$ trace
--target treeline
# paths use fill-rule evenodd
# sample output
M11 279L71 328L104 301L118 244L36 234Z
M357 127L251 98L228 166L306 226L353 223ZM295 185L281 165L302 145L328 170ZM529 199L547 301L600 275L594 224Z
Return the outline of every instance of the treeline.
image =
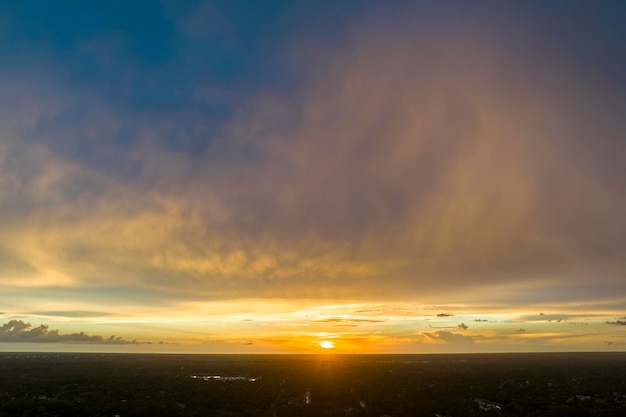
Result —
M282 356L176 355L0 354L0 417L31 416L221 416L281 417L388 416L451 416L625 416L626 410L626 354L605 354L421 355ZM200 378L219 375L224 378Z

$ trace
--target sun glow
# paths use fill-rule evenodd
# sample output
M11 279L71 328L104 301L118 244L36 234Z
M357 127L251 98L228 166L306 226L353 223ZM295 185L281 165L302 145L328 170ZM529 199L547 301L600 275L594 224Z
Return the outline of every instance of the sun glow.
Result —
M319 346L325 349L334 349L335 347L335 346L334 342L326 340L319 342Z

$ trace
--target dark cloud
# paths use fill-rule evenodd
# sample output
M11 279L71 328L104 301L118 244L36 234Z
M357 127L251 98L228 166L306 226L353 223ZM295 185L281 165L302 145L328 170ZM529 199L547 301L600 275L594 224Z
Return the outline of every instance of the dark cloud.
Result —
M111 336L107 338L97 335L89 335L84 332L67 334L62 334L57 330L49 330L49 326L45 325L41 325L34 327L29 323L19 320L12 320L0 326L0 342L33 343L75 343L98 344L145 344L150 342L129 341L121 337Z
M452 314L444 313L440 313L436 315L438 316L436 317L451 317L454 315Z
M462 323L457 326L459 329L466 330L470 327L465 324L466 323Z
M621 326L626 326L626 321L621 320L617 320L613 322L608 322L608 321L605 323L609 324Z

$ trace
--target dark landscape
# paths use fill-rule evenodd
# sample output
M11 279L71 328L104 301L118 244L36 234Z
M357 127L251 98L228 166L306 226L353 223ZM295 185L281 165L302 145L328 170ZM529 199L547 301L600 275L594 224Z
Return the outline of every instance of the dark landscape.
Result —
M623 416L626 411L626 353L453 354L449 355L205 355L2 353L0 357L0 416L334 416Z

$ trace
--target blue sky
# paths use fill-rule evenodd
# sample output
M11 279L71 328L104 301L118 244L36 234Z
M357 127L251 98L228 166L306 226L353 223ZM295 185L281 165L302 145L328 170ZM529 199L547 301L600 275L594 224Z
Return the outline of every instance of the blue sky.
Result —
M413 352L624 349L626 341L622 325L626 311L624 153L626 93L626 6L621 2L356 2L42 2L0 3L0 318L5 322L0 338L7 350L123 350L252 352L319 351L322 341L332 341L338 351Z

